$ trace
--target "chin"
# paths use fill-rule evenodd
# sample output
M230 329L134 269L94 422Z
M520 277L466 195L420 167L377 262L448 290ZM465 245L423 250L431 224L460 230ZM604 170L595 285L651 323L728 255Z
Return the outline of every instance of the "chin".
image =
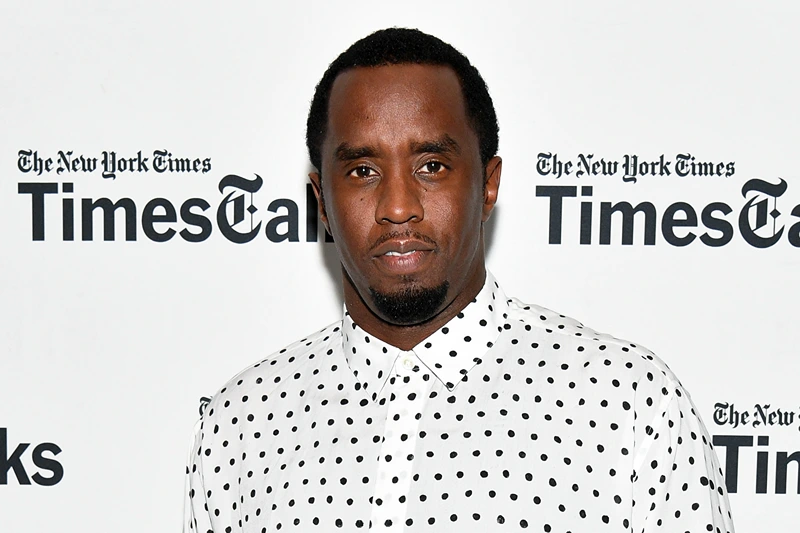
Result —
M437 285L430 287L423 286L415 279L404 279L400 289L390 292L383 291L370 287L369 291L371 301L378 315L388 322L397 325L416 325L427 321L435 316L444 308L449 288L449 282L445 281Z

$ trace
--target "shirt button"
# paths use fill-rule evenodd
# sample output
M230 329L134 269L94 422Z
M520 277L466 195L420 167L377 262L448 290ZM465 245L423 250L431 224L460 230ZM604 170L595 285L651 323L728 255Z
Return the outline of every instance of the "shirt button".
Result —
M409 370L413 369L414 365L414 361L411 358L407 357L403 359L402 363L403 367Z

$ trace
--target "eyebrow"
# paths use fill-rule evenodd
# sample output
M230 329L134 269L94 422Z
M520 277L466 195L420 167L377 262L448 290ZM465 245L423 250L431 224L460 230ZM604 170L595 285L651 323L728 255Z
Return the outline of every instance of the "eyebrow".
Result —
M423 153L431 153L446 154L450 153L461 154L460 144L447 134L444 134L440 139L418 142L411 142L411 151L418 154Z
M426 153L449 154L447 153L461 154L460 144L447 134L437 139L417 142L415 141L410 144L411 151L417 154ZM337 160L344 162L352 161L357 159L364 158L377 157L379 153L379 149L374 146L353 146L346 142L342 142L335 150L335 156Z
M376 157L378 151L377 147L369 146L354 147L344 141L336 148L335 153L337 160L345 162L368 157Z

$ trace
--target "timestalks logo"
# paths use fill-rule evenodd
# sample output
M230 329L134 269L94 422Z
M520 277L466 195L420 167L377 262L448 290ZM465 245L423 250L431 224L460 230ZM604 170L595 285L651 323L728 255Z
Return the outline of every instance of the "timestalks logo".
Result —
M9 472L13 472L19 485L31 485L31 481L39 486L53 486L61 481L64 473L62 465L56 460L46 455L57 456L62 450L57 444L47 442L36 445L30 453L30 460L39 470L29 477L24 460L25 453L31 444L23 442L18 444L9 455L10 446L8 440L7 428L0 428L0 485L8 485ZM47 472L51 475L43 475L42 472Z
M793 469L797 473L796 490L800 495L800 450L790 453L786 451L773 451L768 449L770 438L765 435L760 435L755 438L751 435L713 435L713 443L717 450L725 448L724 475L727 491L731 493L738 493L738 480L741 463L740 458L746 456L748 460L746 464L752 465L752 453L749 449L753 447L755 440L757 449L754 468L755 474L755 494L768 494L768 477L770 472L774 472L774 494L787 494L787 473L790 463L796 463L797 467ZM772 457L775 462L769 461Z
M778 226L778 220L782 215L777 206L777 201L788 189L787 181L781 179L775 184L754 177L743 184L741 194L747 200L739 212L737 224L728 218L734 209L725 202L713 202L699 209L686 202L675 202L662 211L660 218L660 229L665 242L676 247L686 246L698 240L708 247L720 247L732 242L736 227L742 239L748 244L756 248L768 248L776 244L786 232L786 238L793 247L800 247L800 205L795 205L790 215L799 219L787 229L785 225ZM599 231L595 232L593 213L597 202L592 202L593 186L580 186L579 240L580 245L611 245L614 222L621 228L621 245L633 245L637 216L643 229L643 245L655 245L659 217L657 208L652 202L646 201L634 206L626 201L616 202L599 202ZM578 195L578 186L542 185L536 187L536 197L549 198L549 244L562 244L562 222L567 205Z
M195 243L206 241L216 229L229 241L238 244L251 243L262 231L270 242L300 242L300 210L296 202L287 198L273 199L267 206L266 211L277 214L267 220L258 220L257 214L260 210L254 203L255 195L263 185L263 179L256 174L254 180L231 174L219 180L218 189L223 196L215 210L209 211L212 203L202 198L188 198L179 205L166 198L159 197L148 200L142 208L132 198L74 198L74 182L18 182L18 193L30 197L31 231L33 241L42 241L53 238L53 233L46 221L53 219L52 209L58 212L54 215L61 220L61 241L76 241L76 225L80 224L80 241L92 241L101 234L104 241L114 241L117 237L116 225L121 214L124 240L137 241L139 227L146 238L155 242L167 242L178 236L185 241ZM320 224L318 218L317 202L311 185L307 183L305 198L305 242L317 242ZM325 242L332 242L332 237L326 233ZM95 227L99 218L101 229ZM53 201L60 197L60 204Z

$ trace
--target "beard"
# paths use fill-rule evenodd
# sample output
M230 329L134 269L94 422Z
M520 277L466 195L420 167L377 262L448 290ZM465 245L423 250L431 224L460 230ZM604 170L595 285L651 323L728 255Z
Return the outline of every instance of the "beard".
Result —
M449 284L447 280L441 284L432 288L413 286L406 288L394 293L381 293L370 287L370 293L374 304L379 313L391 323L399 325L415 325L429 320L437 314L445 302Z

